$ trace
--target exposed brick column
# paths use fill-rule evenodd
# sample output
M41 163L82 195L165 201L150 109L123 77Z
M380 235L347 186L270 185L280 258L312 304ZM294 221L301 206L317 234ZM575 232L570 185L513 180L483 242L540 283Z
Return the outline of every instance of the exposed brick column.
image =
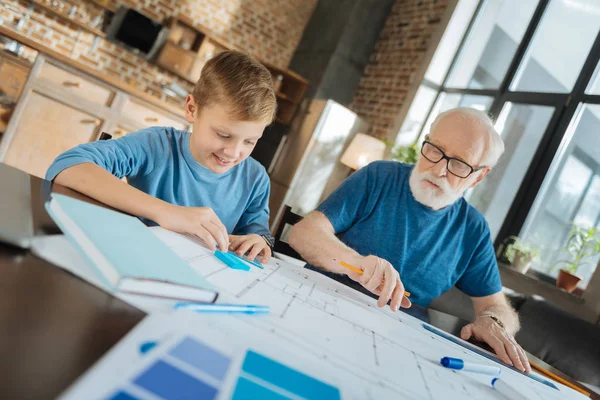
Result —
M439 29L439 25L451 0L396 0L378 41L372 54L350 108L371 123L370 135L382 138L387 137L391 139L396 132L391 132L396 118L406 99L407 92L415 79L415 74L418 70L423 68L423 63L432 35Z

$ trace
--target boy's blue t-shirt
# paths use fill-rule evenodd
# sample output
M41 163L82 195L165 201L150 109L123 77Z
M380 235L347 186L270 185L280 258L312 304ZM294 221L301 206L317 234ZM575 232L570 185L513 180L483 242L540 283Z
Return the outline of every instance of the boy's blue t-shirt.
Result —
M57 157L46 173L46 180L52 180L63 170L74 165L91 162L100 166L119 178L126 177L130 185L150 195L176 205L194 207L211 207L231 234L243 235L252 233L270 235L268 227L269 211L268 206L270 183L264 167L252 158L248 158L223 174L216 174L196 161L191 154L190 145L190 132L178 130L168 127L151 127L114 140L98 141L81 145L67 151Z
M340 240L363 256L374 255L389 261L399 273L412 302L427 307L430 302L454 286L469 296L478 297L490 295L501 291L502 287L489 228L482 214L461 198L455 203L440 210L433 210L420 203L414 198L409 186L409 177L413 167L397 162L384 161L372 163L353 174L317 208L328 218Z

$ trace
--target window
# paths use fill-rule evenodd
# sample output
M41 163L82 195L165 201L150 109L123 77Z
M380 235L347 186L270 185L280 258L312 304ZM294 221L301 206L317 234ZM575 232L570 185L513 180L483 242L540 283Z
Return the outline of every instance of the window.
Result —
M600 105L585 105L580 108L572 136L566 136L562 145L564 151L557 154L553 162L553 166L546 176L543 187L521 232L521 237L543 248L541 262L535 265L536 269L553 277L557 277L558 269L554 267L561 255L560 249L566 245L568 235L574 224L584 228L595 227L600 229L600 135L598 131L600 124ZM583 278L578 287L585 288L600 259L600 254L589 259L590 263L577 270L577 274Z
M431 88L425 85L421 85L418 90L400 130L396 140L396 145L404 146L412 144L419 135L422 127L434 102L437 95L437 90Z
M458 3L449 22L447 27L429 66L425 76L425 79L432 84L439 85L443 82L453 59L477 7L480 0L463 0Z
M516 91L549 92L565 93L571 91L591 48L600 28L600 3L596 0L553 0L549 4L530 46L512 85L512 89Z
M458 106L471 107L487 111L496 123L496 128L504 139L506 150L499 162L482 183L464 195L467 200L485 215L496 246L512 234L544 246L544 258L535 268L550 279L558 273L552 267L556 262L555 251L563 246L572 223L582 226L600 226L600 46L600 2L595 0L460 0L456 8L398 136L397 144L408 144L428 133L431 123L439 113ZM579 287L584 289L595 271L596 261L577 272L584 278Z
M528 25L539 0L495 0L485 2L478 15L465 44L461 50L458 60L452 69L447 86L456 88L497 89L500 85Z
M468 198L469 202L484 214L489 225L492 237L496 237L516 195L535 152L554 112L554 108L547 106L507 103L500 114L496 128L503 138L505 145L505 153L498 163L487 176L472 192Z

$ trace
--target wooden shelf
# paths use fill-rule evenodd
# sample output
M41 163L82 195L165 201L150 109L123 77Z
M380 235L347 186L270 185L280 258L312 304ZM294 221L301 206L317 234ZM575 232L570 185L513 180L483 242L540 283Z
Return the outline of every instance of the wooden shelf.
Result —
M299 104L299 102L284 94L280 92L276 92L276 96L278 99L286 101L293 104Z
M112 6L108 3L110 3L110 0L87 0L87 1L107 10L111 12L116 12L117 8L117 7Z
M87 32L103 38L107 35L99 29L91 28L84 23L75 20L70 17L66 14L62 12L55 8L51 7L39 0L30 0L32 4L39 8L48 12L51 14L63 19L69 23Z

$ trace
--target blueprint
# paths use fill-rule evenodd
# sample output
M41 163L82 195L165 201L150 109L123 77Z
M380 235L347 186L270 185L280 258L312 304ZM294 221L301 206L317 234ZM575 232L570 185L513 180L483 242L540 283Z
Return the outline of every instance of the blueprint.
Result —
M155 301L133 296L118 296L153 315L147 319L175 317L179 322L171 324L174 330L190 332L197 335L217 330L225 337L243 338L247 346L261 349L266 352L282 349L275 352L280 362L293 364L297 360L295 367L307 373L318 371L318 377L340 388L342 398L371 399L506 399L490 387L491 376L450 370L439 366L440 358L447 356L490 365L498 365L484 357L446 340L424 329L421 321L401 312L393 313L388 307L378 308L375 300L315 272L275 259L264 265L264 269L253 267L249 272L231 269L211 255L210 251L190 238L158 228L151 228L158 237L184 259L200 274L220 290L219 302L268 305L272 312L265 316L208 316L185 311L172 315L172 303ZM556 382L558 391L502 366L501 378L528 398L538 400L567 399L586 399L583 395ZM91 370L72 390L82 390L101 375L97 369L104 365L101 360L98 367ZM146 322L146 326L164 326L165 323ZM105 359L119 357L110 353Z

